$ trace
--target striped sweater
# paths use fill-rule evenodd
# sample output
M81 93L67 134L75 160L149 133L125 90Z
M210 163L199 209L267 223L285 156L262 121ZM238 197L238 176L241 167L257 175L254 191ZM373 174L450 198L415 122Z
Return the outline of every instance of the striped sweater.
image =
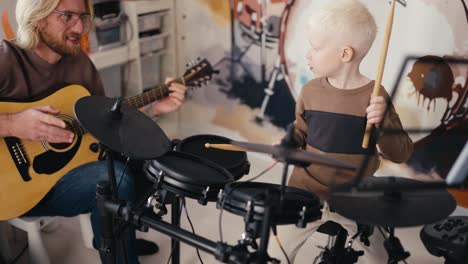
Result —
M382 129L401 130L403 133L379 133L379 137L372 137L367 149L363 149L361 145L366 123L366 108L368 107L374 84L374 81L356 89L339 89L334 87L324 78L319 78L306 83L296 103L295 138L301 147L311 152L323 154L353 164L359 168L365 159L366 155L370 156L366 167L363 172L364 176L372 176L380 165L380 155L394 162L399 163L406 161L412 153L412 141L402 127L400 119L393 106L391 105L383 122ZM312 177L302 167L295 167L290 178L288 185L316 193L322 198L326 198L329 184L340 183L352 181L357 175L359 170L353 171L339 169L315 164L311 164L307 169ZM390 97L382 86L380 94L386 98Z

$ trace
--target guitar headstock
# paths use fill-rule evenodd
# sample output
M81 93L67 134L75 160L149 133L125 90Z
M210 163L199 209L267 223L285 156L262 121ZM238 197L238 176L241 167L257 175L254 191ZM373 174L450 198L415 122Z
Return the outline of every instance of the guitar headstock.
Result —
M201 60L199 57L197 60L190 65L188 64L186 65L187 69L185 72L183 77L185 81L186 86L199 87L208 83L212 78L213 74L217 74L220 72L213 69L213 68L209 61L205 59Z

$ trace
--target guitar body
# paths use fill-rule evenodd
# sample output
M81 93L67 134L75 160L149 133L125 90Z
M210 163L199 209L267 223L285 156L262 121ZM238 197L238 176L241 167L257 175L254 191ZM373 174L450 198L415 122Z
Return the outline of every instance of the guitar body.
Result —
M18 217L32 209L52 188L66 173L83 164L98 160L99 148L95 139L84 131L75 119L74 108L75 103L81 98L90 95L87 89L76 84L65 87L45 98L34 102L0 102L0 113L13 113L39 106L50 105L60 110L58 117L67 122L67 128L75 133L74 142L70 144L50 144L46 142L36 142L23 140L13 137L0 138L0 221ZM212 75L218 73L205 58L186 70L183 77L172 81L184 84L188 86L200 86L210 80ZM151 89L141 94L122 100L123 105L137 109L166 97L170 94L169 88L170 82Z
M46 142L24 140L12 137L0 138L0 220L5 220L17 217L25 213L34 207L67 172L81 165L98 159L98 152L96 148L92 151L90 146L98 142L88 133L75 133L74 142L70 144L50 144ZM74 105L77 100L90 94L84 87L77 85L70 85L41 100L33 102L0 102L0 113L13 113L39 106L50 105L60 110L59 117L72 127L77 125L74 112Z

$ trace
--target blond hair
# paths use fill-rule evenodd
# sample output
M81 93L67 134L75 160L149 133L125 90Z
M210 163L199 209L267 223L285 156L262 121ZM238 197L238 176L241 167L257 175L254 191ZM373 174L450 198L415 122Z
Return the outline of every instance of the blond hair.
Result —
M377 31L377 27L374 18L367 8L362 3L357 0L333 0L333 2L324 6L313 13L309 18L308 24L309 28L318 28L323 32L327 32L338 35L335 37L355 49L357 56L361 58L365 56L371 47L375 39Z
M17 32L17 42L21 47L31 49L35 48L38 44L40 39L39 31L37 26L40 21L50 15L56 7L57 7L61 0L17 0L16 9L16 20L18 25ZM93 11L92 0L84 0L85 2L87 12L91 13L93 16Z

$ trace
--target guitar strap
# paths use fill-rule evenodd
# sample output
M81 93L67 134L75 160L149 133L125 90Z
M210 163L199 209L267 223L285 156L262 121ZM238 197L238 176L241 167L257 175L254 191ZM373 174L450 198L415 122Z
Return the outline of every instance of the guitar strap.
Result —
M21 57L16 48L12 46L12 44L8 41L4 41L9 47L12 52L16 58L18 63L20 67L20 69L23 74L25 82L27 87L28 95L29 99L33 99L32 96L32 88L28 72L26 70L25 66Z

